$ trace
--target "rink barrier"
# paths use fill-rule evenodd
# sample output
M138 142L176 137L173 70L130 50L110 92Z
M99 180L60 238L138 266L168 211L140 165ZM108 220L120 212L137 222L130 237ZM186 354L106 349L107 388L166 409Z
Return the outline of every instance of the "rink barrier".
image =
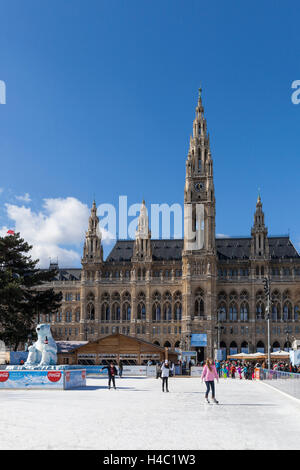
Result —
M267 384L273 387L294 397L300 399L300 374L293 373L274 370L264 369L260 369L259 380L263 381Z
M198 376L198 377L202 375L203 367L196 366L192 366L191 369L191 374L189 375L194 376Z
M127 377L132 376L156 376L156 366L130 366L124 365L123 368L122 375ZM107 369L102 370L103 365L93 365L91 366L84 366L87 372L87 375L101 375L106 376L109 374L108 373ZM119 371L118 367L116 367L118 372L119 374Z
M86 385L86 369L77 369L75 370L0 370L0 389L42 389L65 390L74 388L85 387Z

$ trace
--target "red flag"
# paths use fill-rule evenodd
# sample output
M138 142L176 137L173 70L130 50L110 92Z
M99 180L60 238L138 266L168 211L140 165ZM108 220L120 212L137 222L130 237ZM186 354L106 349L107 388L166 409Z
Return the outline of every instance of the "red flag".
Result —
M15 232L13 230L9 230L8 229L7 234L14 235L15 235Z

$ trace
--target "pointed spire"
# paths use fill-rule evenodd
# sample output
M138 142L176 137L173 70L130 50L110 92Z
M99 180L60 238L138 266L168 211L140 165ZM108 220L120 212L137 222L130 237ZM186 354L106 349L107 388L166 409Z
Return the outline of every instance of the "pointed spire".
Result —
M141 205L140 214L138 220L138 224L136 232L136 239L134 244L132 262L149 262L152 260L151 247L151 233L149 229L149 222L147 210L144 199Z
M257 199L255 212L254 217L254 223L251 230L252 240L252 245L251 250L253 258L260 257L258 258L268 256L269 252L268 239L267 237L268 231L267 227L265 226L264 217L264 213L262 209L262 202L261 197L259 192Z
M148 238L150 237L149 224L148 214L147 209L145 204L145 200L143 200L141 206L140 213L138 221L138 225L136 233L136 238Z
M103 254L103 250L101 244L101 232L99 229L99 218L97 215L97 208L96 203L94 198L92 206L88 224L88 229L86 233L84 248L83 258L85 259L101 261Z

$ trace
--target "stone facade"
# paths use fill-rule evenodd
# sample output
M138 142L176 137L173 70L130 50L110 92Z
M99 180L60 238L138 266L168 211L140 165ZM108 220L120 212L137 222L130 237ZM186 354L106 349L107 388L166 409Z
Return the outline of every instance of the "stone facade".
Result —
M53 283L56 289L62 291L64 296L62 311L42 321L51 321L54 338L62 340L95 340L100 337L119 332L165 346L190 348L191 334L207 333L207 348L197 348L199 360L212 355L218 343L224 351L231 352L266 350L267 340L267 325L265 319L266 302L263 291L263 277L268 277L271 284L271 345L273 349L286 347L294 338L300 339L300 256L288 236L273 237L268 235L260 195L257 200L251 236L240 238L215 238L215 216L216 206L213 177L213 164L200 90L186 164L186 173L184 193L184 240L152 240L145 203L142 203L135 241L127 240L117 241L109 256L104 260L95 201L92 208L83 251L82 269L60 269L58 279Z

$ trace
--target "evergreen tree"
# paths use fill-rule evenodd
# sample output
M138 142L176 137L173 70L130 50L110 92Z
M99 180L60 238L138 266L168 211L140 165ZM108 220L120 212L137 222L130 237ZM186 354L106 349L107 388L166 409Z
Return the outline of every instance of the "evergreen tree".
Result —
M35 327L36 323L40 318L40 314L45 314L54 313L61 307L62 293L55 293L53 289L47 289L43 288L43 284L54 280L57 271L53 270L41 270L36 267L39 260L32 260L29 253L32 247L20 237L19 233L0 238L0 339L10 346L17 350L19 344L27 342L29 335L35 337Z

